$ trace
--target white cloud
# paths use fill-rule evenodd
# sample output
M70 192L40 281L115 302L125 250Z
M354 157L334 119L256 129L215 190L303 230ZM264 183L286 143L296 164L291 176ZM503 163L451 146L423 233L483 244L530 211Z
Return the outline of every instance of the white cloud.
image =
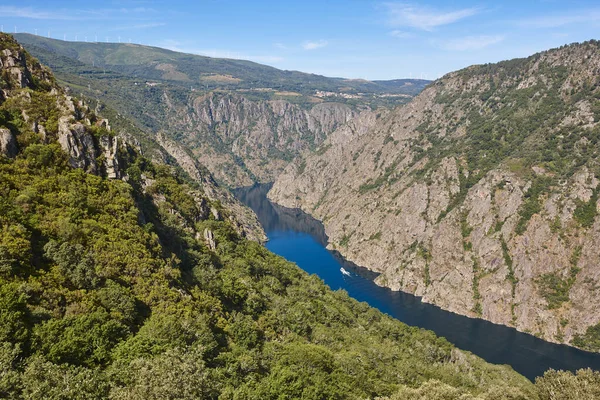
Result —
M389 31L389 35L393 37L402 39L411 38L415 36L413 33L399 30L394 30L390 32Z
M69 13L51 12L47 11L43 11L29 7L0 6L0 16L5 17L27 18L30 19L47 19L68 20L72 20L77 18Z
M273 44L274 47L285 50L289 48L284 44L280 42L277 42Z
M453 23L465 18L478 14L481 10L477 8L467 8L451 11L443 11L421 6L404 3L386 3L389 14L389 24L393 26L403 26L410 27L427 31L432 31L437 27Z
M317 49L322 48L328 45L328 42L324 40L319 40L317 41L307 41L302 44L302 47L306 50L313 50Z
M505 39L504 35L482 35L478 36L469 36L438 42L439 47L446 50L455 51L467 51L480 50L487 47L501 42Z
M114 19L116 14L141 14L154 13L155 10L148 8L128 8L110 9L106 8L100 9L56 9L49 11L38 8L28 7L0 6L0 17L7 17L22 18L44 20L69 20L96 19L100 18L105 19Z
M137 24L126 26L120 26L109 29L107 30L109 31L113 31L134 30L147 29L154 28L164 26L167 24L165 23L146 23L142 24Z
M600 10L598 9L580 11L573 13L567 13L559 15L551 15L522 19L516 22L519 26L531 28L552 28L561 27L566 25L577 24L596 23L600 22Z

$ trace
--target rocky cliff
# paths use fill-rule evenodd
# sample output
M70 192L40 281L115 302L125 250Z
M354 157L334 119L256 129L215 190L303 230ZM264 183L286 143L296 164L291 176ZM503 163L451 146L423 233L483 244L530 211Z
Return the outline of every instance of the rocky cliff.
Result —
M0 41L3 50L0 54L0 155L10 158L16 156L20 148L35 144L58 143L67 155L69 166L112 179L132 180L131 171L127 169L133 166L134 160L143 154L138 142L126 131L113 131L108 120L100 118L84 101L75 99L59 86L49 70L32 57L8 35L1 34ZM227 218L241 235L263 243L266 237L254 213L234 198L232 194L218 185L205 167L195 161L185 157L189 153L186 149L163 139L164 147L154 144L157 149L151 156L159 165L171 155L179 165L202 189L195 197L202 212L211 212L216 220ZM218 212L207 203L218 203L225 206L225 212ZM147 178L141 176L142 181Z
M390 107L404 103L421 91L428 81L418 80L371 81L332 78L292 71L283 71L241 60L214 59L138 45L72 42L67 42L21 33L18 37L31 53L52 67L58 78L91 101L96 100L107 105L132 121L145 132L164 135L191 149L198 160L207 167L218 182L232 187L247 186L257 182L271 182L293 158L320 145L329 134L364 110Z
M21 144L58 142L69 157L69 164L74 168L80 168L95 174L103 174L113 179L121 177L117 153L119 146L119 139L111 132L107 120L101 120L81 101L76 101L57 85L50 71L29 55L9 35L1 35L0 39L3 49L0 55L1 82L0 103L2 110L0 122L4 127L0 128L0 151L4 156L15 157ZM14 113L19 113L15 121ZM24 126L16 125L16 121Z
M190 97L187 102L178 102L166 92L164 98L166 124L164 131L191 149L196 157L211 171L217 180L231 186L248 186L257 181L265 182L272 181L294 157L319 145L330 133L356 116L359 113L348 105L337 103L320 103L305 107L283 100L252 100L236 94L222 92Z
M475 66L447 75L430 85L414 100L358 130L345 127L334 132L316 153L294 161L277 180L268 197L287 207L300 207L324 222L331 246L355 263L380 272L377 284L422 296L424 300L451 311L511 326L553 342L566 343L591 350L599 351L600 288L600 219L597 215L600 170L598 148L600 133L600 45L594 41L551 50L526 58L489 65Z
M161 134L159 134L157 138L159 144L172 156L188 175L201 185L206 196L213 201L218 201L227 209L232 212L228 217L233 226L244 236L249 239L263 243L266 242L267 238L257 218L256 214L249 208L243 205L233 196L231 192L217 184L208 170L196 160L192 152L181 145Z

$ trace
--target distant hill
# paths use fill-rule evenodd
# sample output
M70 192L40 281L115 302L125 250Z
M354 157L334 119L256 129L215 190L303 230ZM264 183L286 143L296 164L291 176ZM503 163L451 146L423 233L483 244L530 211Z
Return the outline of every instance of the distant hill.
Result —
M392 108L409 100L430 82L422 80L367 81L332 78L292 71L283 71L248 61L213 58L180 53L158 48L131 44L68 42L19 33L18 38L27 50L53 69L58 81L80 96L99 101L135 122L139 128L186 145L211 172L220 183L230 186L247 186L257 182L272 182L289 162L303 152L313 150L336 129L364 112L380 108Z
M211 57L182 53L160 48L134 44L90 42L69 42L27 34L14 34L15 38L27 48L35 46L55 54L77 60L84 64L108 69L131 76L137 76L149 79L162 80L191 87L210 89L224 88L237 89L271 88L277 90L292 91L311 96L316 90L355 94L359 93L372 94L397 94L416 95L431 81L416 79L402 79L387 81L354 80L339 78L331 78L319 75L300 72L283 70L249 61Z

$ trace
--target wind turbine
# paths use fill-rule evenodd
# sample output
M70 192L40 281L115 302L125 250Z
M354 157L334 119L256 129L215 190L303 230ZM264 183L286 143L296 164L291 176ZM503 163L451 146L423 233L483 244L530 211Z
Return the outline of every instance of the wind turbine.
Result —
M4 32L3 27L3 25L0 26L0 31Z
M17 26L15 26L14 28L14 32L16 35L17 31Z
M63 40L66 41L66 32L63 36Z
M38 34L38 30L36 27L35 32L36 37Z
M122 37L118 36L118 42L121 43L121 38Z

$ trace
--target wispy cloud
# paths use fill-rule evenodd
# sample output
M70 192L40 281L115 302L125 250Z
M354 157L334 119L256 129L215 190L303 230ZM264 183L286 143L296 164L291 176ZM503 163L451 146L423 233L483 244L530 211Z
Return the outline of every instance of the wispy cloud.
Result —
M529 28L553 28L576 24L600 23L600 9L591 9L568 13L563 13L559 15L549 15L522 19L517 21L517 25Z
M389 24L393 26L402 26L414 28L427 31L431 31L440 26L447 25L477 14L481 11L479 8L466 8L449 11L445 11L422 6L403 3L385 3L388 10Z
M24 18L28 19L49 20L77 20L88 19L109 18L113 19L117 15L137 15L157 12L153 9L140 7L132 8L116 8L110 9L106 8L96 9L63 9L45 10L38 8L28 7L0 6L0 17Z
M482 35L478 36L467 36L465 37L436 42L437 45L443 49L453 51L470 51L479 50L501 42L505 39L505 35Z
M413 33L399 30L394 30L390 32L389 31L389 35L396 38L402 39L411 38L415 36Z
M328 42L325 40L319 40L317 41L307 41L302 44L303 49L306 50L313 50L317 49L322 48L328 45Z
M284 44L280 42L277 42L273 44L274 47L284 50L285 50L289 48Z
M156 22L158 23L149 23L137 24L125 26L120 26L107 30L110 31L117 31L132 30L136 30L149 29L164 26L167 24L165 23L160 23Z
M31 7L0 6L0 17L14 17L18 18L39 19L72 20L77 18L74 15L66 13L47 11L38 10Z

